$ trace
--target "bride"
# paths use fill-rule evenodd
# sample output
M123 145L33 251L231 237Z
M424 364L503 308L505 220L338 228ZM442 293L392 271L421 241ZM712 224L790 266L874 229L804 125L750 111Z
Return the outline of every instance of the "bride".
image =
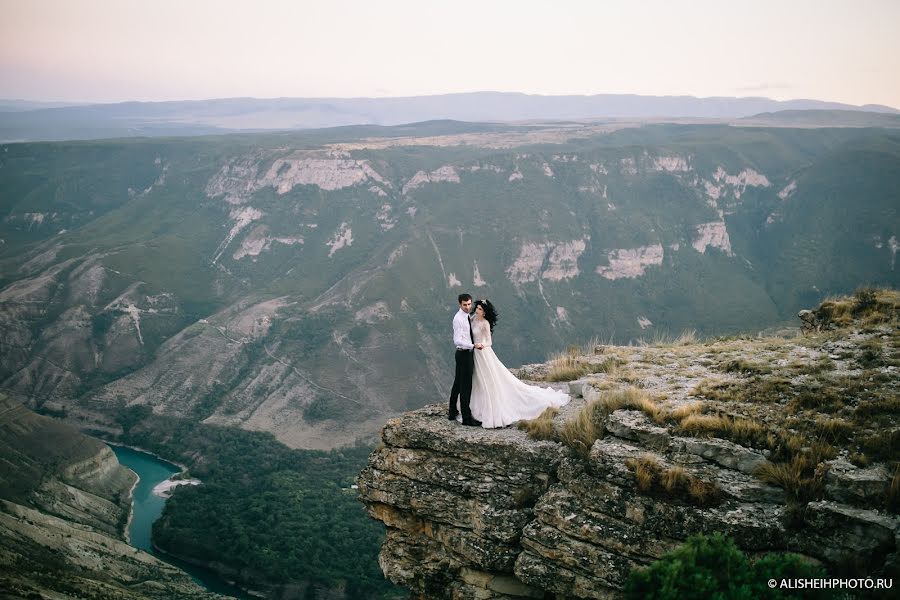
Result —
M492 349L492 331L497 321L497 314L492 304L486 300L476 300L472 325L473 336L476 347L474 358L475 364L470 404L473 417L482 422L483 428L494 428L507 426L517 421L533 419L540 415L546 408L562 406L569 401L568 394L548 388L527 385L514 376L500 361Z

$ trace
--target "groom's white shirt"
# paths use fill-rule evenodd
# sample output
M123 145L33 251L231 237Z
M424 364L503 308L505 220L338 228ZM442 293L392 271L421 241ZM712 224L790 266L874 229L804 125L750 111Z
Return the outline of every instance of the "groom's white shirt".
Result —
M470 350L475 347L471 340L470 334L469 315L460 308L453 319L453 338L455 347L459 349Z

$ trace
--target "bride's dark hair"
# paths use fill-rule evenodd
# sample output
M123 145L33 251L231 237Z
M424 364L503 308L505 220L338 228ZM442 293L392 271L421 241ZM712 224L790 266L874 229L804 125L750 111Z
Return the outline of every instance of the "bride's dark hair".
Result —
M478 306L482 306L485 313L484 317L489 323L491 332L492 332L499 318L498 313L490 301L485 299L486 300L476 300L473 307L473 312Z

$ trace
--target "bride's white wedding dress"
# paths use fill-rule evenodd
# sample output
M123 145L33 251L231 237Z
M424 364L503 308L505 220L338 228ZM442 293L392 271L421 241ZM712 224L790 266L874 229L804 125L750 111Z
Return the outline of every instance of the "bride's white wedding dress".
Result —
M475 364L470 405L473 417L482 422L482 427L491 428L504 427L517 421L533 419L540 415L546 408L561 406L569 402L568 394L548 388L528 385L516 378L498 359L491 346L492 342L489 321L475 318L472 322L474 342L484 344L484 350L474 350L474 360Z

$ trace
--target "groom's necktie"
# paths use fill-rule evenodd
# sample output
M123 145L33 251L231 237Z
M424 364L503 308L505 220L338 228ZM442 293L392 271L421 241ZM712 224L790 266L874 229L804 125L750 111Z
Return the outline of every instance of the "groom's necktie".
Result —
M471 317L468 317L470 340L474 346L474 339L472 327L472 321Z

